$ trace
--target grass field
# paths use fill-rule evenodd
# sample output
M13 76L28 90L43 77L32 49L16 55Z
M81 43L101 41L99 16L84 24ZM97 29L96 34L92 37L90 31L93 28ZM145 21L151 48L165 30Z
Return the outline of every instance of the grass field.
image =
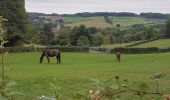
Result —
M153 41L145 43L144 43L134 46L135 47L144 48L149 47L153 47L166 48L170 48L170 39L162 39Z
M41 95L51 96L53 95L50 91L49 83L52 82L55 77L58 81L58 85L62 86L62 93L65 97L69 97L73 95L74 91L79 91L85 89L92 89L91 81L88 79L93 78L97 78L103 80L109 79L115 77L113 76L119 75L123 79L127 79L133 82L137 82L142 81L149 83L150 89L154 89L155 81L149 78L155 73L159 72L163 72L167 74L167 76L161 80L160 85L160 89L164 91L164 88L168 89L170 82L170 64L169 60L170 56L170 53L150 54L142 54L122 55L122 60L120 64L115 60L115 56L112 54L104 54L82 53L62 53L62 64L58 65L56 63L55 58L51 58L51 64L47 64L46 58L42 64L39 64L39 57L42 53L37 52L35 53L22 53L8 54L5 58L6 74L11 81L16 81L19 85L13 89L24 93L26 95L22 97L17 97L17 100L36 100L37 96L43 96ZM120 100L142 100L131 96L127 97ZM150 100L155 100L153 98ZM161 100L163 99L156 99Z
M81 17L77 16L75 17L65 17L64 19L66 23L66 26L69 26L74 27L72 26L86 25L88 27L96 27L101 28L112 27L116 27L117 24L120 24L122 28L131 26L135 24L139 24L150 25L164 23L165 21L166 20L154 19L156 20L151 19L136 17L111 17L113 22L113 25L109 24L105 22L104 17L97 16L95 17Z
M117 24L121 24L119 25L123 27L131 26L135 24L152 24L157 23L145 18L135 17L113 17L112 21L113 21L115 27Z
M105 22L104 17L77 17L77 20L75 16L75 18L73 17L70 18L68 18L65 20L72 22L71 24L67 24L67 26L72 26L70 27L77 26L84 25L88 27L92 27L103 28L109 27L113 26Z

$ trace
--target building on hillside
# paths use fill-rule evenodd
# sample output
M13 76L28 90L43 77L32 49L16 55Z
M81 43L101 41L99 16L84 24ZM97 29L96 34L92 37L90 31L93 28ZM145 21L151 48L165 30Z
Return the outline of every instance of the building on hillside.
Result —
M53 33L55 33L61 30L61 26L62 27L64 22L64 18L59 16L38 16L46 23L51 23L55 25L56 26L51 29Z
M57 16L38 16L41 18L45 20L51 21L53 23L57 23L61 20L64 20L63 17Z

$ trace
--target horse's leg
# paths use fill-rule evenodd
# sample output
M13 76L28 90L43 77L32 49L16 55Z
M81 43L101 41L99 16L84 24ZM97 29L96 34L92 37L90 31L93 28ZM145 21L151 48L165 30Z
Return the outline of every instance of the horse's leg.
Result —
M59 64L61 63L61 56L60 55L58 56Z
M61 60L60 61L60 56L56 56L57 62L57 64L60 64Z
M48 55L47 57L46 55L48 63L49 65L50 62Z
M116 57L118 62L120 62L120 58L118 54Z
M118 56L118 60L120 63L120 56Z
M56 56L57 64L59 63L58 56Z

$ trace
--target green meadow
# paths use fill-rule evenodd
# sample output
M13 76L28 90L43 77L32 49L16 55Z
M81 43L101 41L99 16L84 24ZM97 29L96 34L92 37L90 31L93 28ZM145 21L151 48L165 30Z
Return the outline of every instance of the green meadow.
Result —
M110 16L112 19L113 24L106 23L104 19L105 18L100 16L90 17L84 17L76 16L74 17L64 17L64 21L66 22L66 26L70 26L72 27L77 26L84 25L88 27L106 28L107 27L116 27L117 24L121 24L119 25L123 28L129 27L133 25L138 24L151 25L163 23L165 22L165 20L155 19L153 19L155 20L146 18L138 17L114 17Z
M69 98L69 97L73 96L74 92L79 91L86 89L90 90L94 88L91 83L90 78L97 78L101 80L113 79L117 74L122 79L127 79L134 84L138 82L144 82L148 83L150 90L155 90L155 81L150 78L154 73L162 72L168 75L160 80L160 90L163 91L169 88L170 80L170 60L169 62L170 57L170 53L146 54L122 54L122 59L120 63L116 61L114 54L87 53L62 53L62 64L58 65L57 66L55 58L50 58L51 62L50 64L47 64L47 60L46 57L41 65L39 62L39 58L41 54L40 52L36 52L32 53L9 53L5 58L5 72L7 79L17 82L19 84L13 88L16 91L22 92L26 95L22 96L16 96L17 100L36 100L38 96L43 96L41 95L50 96L54 96L50 91L50 84L55 78L57 81L57 85L62 86L62 93L65 98ZM131 96L126 97L122 97L122 100L142 100L137 97L135 97ZM152 98L151 100L156 100ZM159 100L163 99L158 99Z
M132 47L137 47L141 48L152 47L165 48L170 48L170 39L161 39L153 41L145 43L143 43Z

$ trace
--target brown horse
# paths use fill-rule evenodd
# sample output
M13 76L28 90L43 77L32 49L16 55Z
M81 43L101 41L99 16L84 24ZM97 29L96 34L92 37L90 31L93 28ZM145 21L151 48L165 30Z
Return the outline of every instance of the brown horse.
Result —
M120 62L121 57L121 53L120 52L116 52L116 57L118 62L119 61Z
M60 50L56 49L44 49L40 58L40 63L44 62L43 61L44 56L46 56L48 61L49 64L50 62L49 57L56 57L57 61L57 64L60 64L61 62L61 54Z

